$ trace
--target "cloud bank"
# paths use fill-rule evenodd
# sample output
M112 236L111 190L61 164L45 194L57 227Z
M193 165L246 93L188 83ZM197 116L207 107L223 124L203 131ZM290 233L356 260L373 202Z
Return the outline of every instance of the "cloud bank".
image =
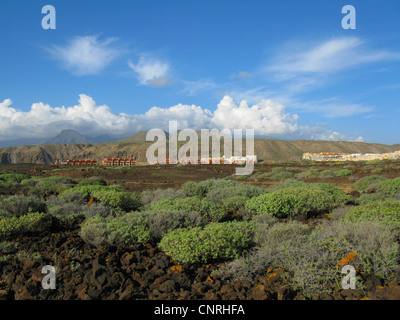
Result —
M321 126L311 127L299 125L299 115L287 113L285 106L271 100L262 100L258 103L250 106L244 99L237 105L231 96L224 96L213 112L200 106L179 104L168 108L151 107L145 114L136 114L114 113L108 105L99 105L89 96L81 94L76 105L68 107L53 107L41 102L33 103L29 111L21 111L11 107L12 101L7 99L0 103L0 141L7 141L19 139L47 139L57 134L63 129L73 129L83 134L93 136L107 135L114 136L127 136L139 130L147 130L155 128L168 129L168 121L177 120L180 129L189 128L197 130L215 128L221 130L225 128L232 129L255 129L255 136L264 136L284 139L291 138L337 140L359 140L363 137L353 139L339 133L330 131Z

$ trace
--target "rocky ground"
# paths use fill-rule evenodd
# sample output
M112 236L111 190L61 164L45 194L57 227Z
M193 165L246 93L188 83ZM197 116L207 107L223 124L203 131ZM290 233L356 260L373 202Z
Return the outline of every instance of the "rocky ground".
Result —
M97 249L86 244L79 236L79 225L77 220L62 229L54 224L52 232L44 232L12 240L17 246L18 253L11 254L9 259L0 262L0 299L31 300L90 300L94 299L111 300L143 299L182 300L302 300L306 299L302 294L289 287L281 269L271 270L253 283L245 281L230 282L213 275L213 271L220 267L221 263L191 265L187 266L177 265L153 244L101 248ZM394 281L390 282L373 275L360 274L365 284L365 290L341 290L332 294L320 294L312 299L331 300L359 300L363 299L400 300L400 284ZM40 271L44 265L56 266L56 289L44 290L41 285L44 275Z

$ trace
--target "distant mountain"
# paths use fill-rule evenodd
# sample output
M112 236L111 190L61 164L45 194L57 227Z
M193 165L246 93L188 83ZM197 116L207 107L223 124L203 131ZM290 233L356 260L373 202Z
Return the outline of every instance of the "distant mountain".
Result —
M73 130L62 130L57 136L44 142L43 144L45 145L60 144L85 144L98 143L115 141L115 139L105 135L100 136L95 138L79 134L77 131Z
M126 138L116 141L118 143L142 143L146 142L146 139L147 131L139 131Z

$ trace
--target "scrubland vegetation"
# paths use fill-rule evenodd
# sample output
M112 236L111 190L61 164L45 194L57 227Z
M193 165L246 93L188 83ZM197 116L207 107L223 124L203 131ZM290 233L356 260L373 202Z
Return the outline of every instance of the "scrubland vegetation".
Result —
M54 224L62 225L74 221L80 224L80 236L87 243L96 248L143 243L150 243L157 246L178 264L187 265L206 263L224 263L213 273L226 281L246 280L252 282L259 276L277 268L282 268L290 285L308 297L324 292L331 293L340 287L342 260L351 253L351 264L360 272L373 274L386 279L399 279L400 261L399 237L400 225L400 178L389 179L379 174L376 167L368 169L372 174L352 182L353 193L348 193L330 183L317 181L334 177L348 177L354 173L352 168L338 168L336 163L332 169L302 168L298 165L291 168L276 167L268 173L255 171L248 181L267 178L277 182L267 186L238 181L235 177L220 179L210 179L199 183L187 182L179 188L154 189L136 193L125 192L118 185L109 185L102 177L93 177L79 181L61 176L33 177L23 174L1 174L0 179L2 186L13 186L23 190L19 194L0 197L0 261L6 261L15 244L10 242L13 238L50 230ZM316 179L312 184L306 179Z

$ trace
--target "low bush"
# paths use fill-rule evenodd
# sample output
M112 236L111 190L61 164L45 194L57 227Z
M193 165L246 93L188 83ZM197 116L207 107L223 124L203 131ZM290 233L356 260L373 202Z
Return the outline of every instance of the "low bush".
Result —
M245 203L245 210L253 211L257 214L268 213L275 217L280 218L295 217L293 216L315 214L329 211L336 206L334 197L327 191L320 188L312 187L293 187L291 188L283 188L276 191L253 198L249 200Z
M140 207L140 202L137 197L133 194L129 194L124 192L110 189L106 189L104 190L99 190L91 192L91 196L107 206L110 206L114 208L119 208L126 211L135 210Z
M165 198L159 201L151 203L150 209L153 211L180 211L188 213L191 212L197 212L201 214L207 221L212 222L216 222L221 220L228 214L224 208L221 204L217 204L205 198L201 198L194 196L190 197L184 198L183 199L177 198Z
M180 211L160 211L156 212L152 211L146 211L141 213L144 217L145 223L149 230L152 241L159 241L169 232L176 229L181 228L195 227L204 226L207 222L203 218L201 214L197 212L191 212L187 213Z
M331 293L340 288L343 275L340 271L342 267L339 263L351 253L354 260L350 262L354 267L368 273L374 274L386 279L392 279L399 271L398 259L400 252L399 245L396 240L398 235L384 224L373 222L359 222L355 223L336 221L323 223L313 230L308 229L297 224L274 224L264 236L262 245L245 256L227 264L219 270L219 275L223 278L227 278L235 280L245 279L253 281L260 275L265 275L268 269L283 268L287 273L288 284L299 290L308 297L313 298L322 292ZM357 287L362 288L363 284L357 279Z
M74 201L80 199L85 200L86 202L90 200L90 199L93 195L94 192L106 191L111 190L118 191L116 192L121 191L121 188L116 186L112 186L92 185L88 185L84 186L77 186L66 190L59 195L63 196L66 199L76 199L71 201Z
M39 197L47 197L51 195L56 195L61 193L68 189L73 187L77 183L72 179L68 178L59 176L49 176L51 177L39 178L35 179L36 183L29 191L30 194L35 195Z
M267 221L266 227L262 228L256 228L255 231L254 241L257 245L262 246L266 244L273 243L281 241L289 241L294 240L303 235L310 234L311 230L309 226L303 223L296 221L289 221L286 223L280 223L273 221Z
M147 190L143 191L140 195L140 198L141 204L145 206L152 202L156 202L166 198L184 198L184 194L180 191L182 190L177 190L172 188L169 188L165 189Z
M66 199L62 196L58 196L50 199L47 201L48 213L56 218L61 221L78 218L78 217L85 218L89 218L93 216L98 215L103 217L112 216L110 215L116 216L117 214L114 209L108 206L102 205L104 204L94 202L90 205L85 201L80 200L75 201L71 201Z
M355 182L352 187L353 190L362 191L367 191L370 187L372 185L378 184L386 180L386 178L381 176L377 176L371 175L373 176L368 176L360 179Z
M81 180L78 184L78 186L97 185L104 186L108 185L107 184L107 183L103 178L94 176L87 179Z
M270 177L271 180L279 181L287 179L290 179L295 177L295 174L293 172L287 171L281 171L279 172L273 173Z
M274 191L285 188L292 187L303 187L309 185L305 182L299 181L295 179L286 179L273 186L270 190L270 191Z
M355 202L360 205L365 205L381 201L390 200L390 199L395 200L397 196L388 196L382 193L370 193L366 194L363 194L359 197L355 199ZM396 200L400 200L400 197L399 199Z
M311 185L308 186L310 187L319 188L327 192L333 197L334 207L345 204L347 202L351 200L352 200L352 196L346 194L346 192L338 188L331 184L327 183L315 183Z
M14 195L10 196L0 196L0 217L4 217L19 216L29 213L34 212L46 212L46 204L44 200L35 197L22 195Z
M236 211L239 209L243 207L244 207L244 205L249 199L248 197L237 195L239 196L234 196L228 197L223 199L221 203L225 210L237 212Z
M344 218L347 221L357 222L358 221L374 221L383 223L393 228L400 228L400 202L393 200L382 200L384 201L373 202L369 204L363 205L358 206L347 212Z
M318 178L320 174L318 170L314 168L310 168L312 169L306 170L296 174L295 177L297 179L314 179Z
M353 171L349 169L342 169L340 170L339 170L335 172L335 176L338 177L348 176L353 174Z
M23 180L28 179L30 179L30 176L25 174L0 174L0 181L12 183L19 183Z
M244 250L249 248L252 244L253 230L251 224L244 222L227 222L223 223L212 223L207 225L203 228L197 227L182 229L177 229L170 232L164 237L159 244L160 248L175 261L186 264L187 263L206 262L218 260L224 260L237 258Z
M240 196L248 198L254 197L266 192L266 190L260 187L255 186L248 184L241 183L237 183L229 187L219 188L214 188L207 193L206 198L216 203L222 202L225 198L229 198L235 196Z
M388 179L378 184L377 188L377 192L384 193L382 194L388 195L392 195L400 193L400 178L396 178L394 179Z
M192 182L187 182L181 187L181 191L184 196L189 197L197 196L201 197L205 195L213 190L226 188L230 188L235 186L239 183L233 180L221 179L210 179L198 183Z
M378 174L384 172L384 169L382 168L375 168L371 170L371 173L374 174Z
M334 170L323 170L322 172L321 170L319 177L317 178L323 179L330 178L335 176L335 172L337 171Z
M43 231L51 226L51 221L46 213L29 213L20 217L13 216L0 219L0 238L6 238L17 235L21 235L28 232L39 232Z
M97 247L108 245L114 245L123 244L128 245L136 243L143 243L150 240L150 231L147 227L143 216L135 212L132 212L117 218L111 217L106 218L99 216L95 216L84 221L81 226L81 237L86 242Z

